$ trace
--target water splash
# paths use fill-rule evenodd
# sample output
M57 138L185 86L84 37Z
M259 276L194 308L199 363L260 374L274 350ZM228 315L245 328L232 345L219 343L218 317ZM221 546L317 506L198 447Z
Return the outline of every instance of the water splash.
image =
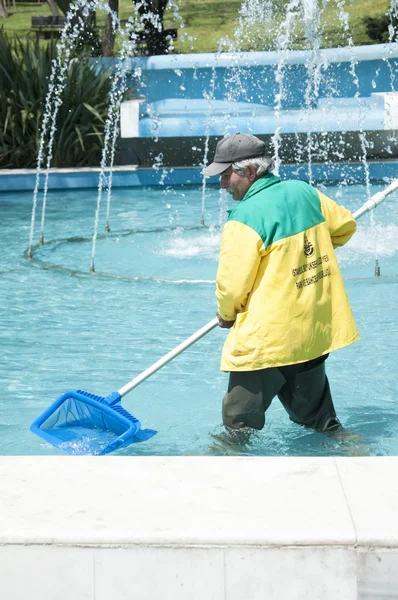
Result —
M165 256L170 256L177 257L184 260L200 257L201 259L208 258L216 260L218 255L221 237L219 228L212 225L206 233L193 235L192 232L185 232L182 228L178 230L171 236L166 245L162 247L161 254Z
M312 167L312 158L314 146L311 121L312 109L317 106L319 91L322 75L322 68L325 67L325 62L320 54L321 34L321 24L322 16L326 8L327 0L323 0L320 11L317 0L302 0L305 34L307 45L310 51L310 55L306 62L307 82L304 97L307 116L307 135L306 135L308 163L308 179L310 184L313 184Z
M208 158L210 134L210 117L213 111L213 103L215 98L216 74L217 60L212 69L212 75L210 81L210 90L203 93L204 97L208 102L208 109L207 116L205 120L205 141L203 161L203 169L208 165ZM200 224L205 225L205 209L206 187L206 177L203 175L202 180L201 209L201 215ZM217 58L220 57L218 53Z
M276 126L272 139L272 143L274 148L275 164L275 173L279 175L279 170L281 163L280 153L281 135L281 126L280 121L285 91L284 86L285 67L288 60L290 49L291 32L296 21L300 18L302 5L300 0L290 0L286 7L286 16L280 28L280 32L277 38L278 63L275 73L275 80L277 84L278 91L275 96L274 110Z
M171 11L174 19L177 24L178 22L179 30L182 31L185 29L185 24L183 19L180 13L179 6L175 0L169 0L166 9ZM189 43L189 48L192 53L194 50L194 46L195 38L183 32L180 36L180 41L185 43L185 37ZM172 53L174 51L174 47L172 41L169 48L169 53Z
M104 186L107 190L107 203L106 222L105 227L106 231L110 231L109 221L112 181L112 176L116 142L119 129L120 106L127 89L127 75L130 66L126 59L134 55L139 39L139 34L144 28L144 16L141 16L138 11L139 7L135 4L135 13L129 19L126 26L123 30L119 28L122 38L122 46L119 59L116 64L116 69L113 75L112 85L110 95L109 110L104 129L104 141L100 167L101 167L99 179L92 245L90 272L95 273L95 254L99 223L99 219L102 196ZM107 179L105 174L107 170L109 172ZM156 20L157 15L152 16Z
M388 28L388 37L389 51L391 54L391 45L398 43L398 32L394 26L394 21L398 21L398 0L391 0L390 5L390 9L388 13L390 21ZM390 77L391 91L394 92L395 90L395 71L392 66L391 62L386 58L387 63L390 73Z
M66 17L65 25L61 33L60 39L57 45L57 56L53 61L48 90L45 100L45 106L41 128L37 161L35 184L34 189L28 255L31 259L35 224L35 220L40 182L45 155L47 154L46 166L44 172L44 179L42 209L40 232L40 243L44 242L44 232L45 216L47 200L49 175L53 153L53 148L59 110L63 100L62 96L64 91L72 52L76 45L81 31L85 24L82 17L86 17L97 9L110 13L109 5L98 2L88 2L84 0L78 0L76 4L72 5Z
M119 131L119 121L120 105L128 86L126 77L131 67L126 59L136 55L140 36L149 20L157 29L162 28L162 23L158 15L151 13L140 15L138 4L133 4L134 10L125 27L121 27L118 15L110 9L109 5L100 1L77 0L76 4L70 6L57 48L57 55L52 67L41 128L37 161L35 184L33 194L29 244L27 255L32 259L32 249L41 176L44 172L42 211L39 243L44 243L44 229L48 190L49 175L53 153L53 148L59 109L62 104L72 52L76 46L79 36L85 25L85 19L98 9L111 16L111 27L113 36L119 31L122 44L112 81L108 114L104 128L104 140L101 160L92 244L90 271L95 272L94 261L101 203L104 188L107 192L107 204L105 230L110 231L109 221L115 146ZM182 18L179 16L177 4L170 2L174 17L179 20L183 28ZM137 68L133 70L132 76L141 86L141 70ZM43 172L43 165L46 158L46 166ZM168 173L164 172L163 181Z
M130 72L132 67L128 59L136 55L141 33L145 30L145 26L150 22L159 31L163 25L158 14L153 13L139 14L140 4L135 4L133 14L129 18L124 28L119 27L119 32L122 38L122 45L113 79L110 95L110 105L105 125L104 139L95 215L90 268L90 272L95 273L95 255L101 203L104 186L107 190L107 205L105 230L110 231L109 221L112 185L112 177L116 142L119 131L120 107L128 87L127 76ZM140 83L141 69L133 69L132 74L133 81ZM159 154L154 168L160 168L163 156ZM161 123L153 114L153 123ZM163 181L168 173L164 172ZM105 176L108 170L108 177Z
M360 90L359 81L357 73L357 69L358 61L355 55L353 41L351 35L349 35L349 19L348 14L344 9L343 0L338 0L337 4L340 10L340 18L348 38L348 46L350 53L350 72L356 90L354 96L356 100L359 119L359 137L362 154L362 163L364 168L366 192L368 199L371 195L371 187L369 166L367 156L369 145L364 127L365 115L365 109L360 100ZM377 262L378 258L378 242L376 234L375 217L372 210L370 216L371 224L374 234L372 237L373 241L373 251Z
M59 448L73 455L100 455L109 445L115 439L115 435L110 432L108 436L105 432L101 431L102 436L99 438L95 436L95 430L93 429L94 437L87 435L73 441L67 441L59 444Z

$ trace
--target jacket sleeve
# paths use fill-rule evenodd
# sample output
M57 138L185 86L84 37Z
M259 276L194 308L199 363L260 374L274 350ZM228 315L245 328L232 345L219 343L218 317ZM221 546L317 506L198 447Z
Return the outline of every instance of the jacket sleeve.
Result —
M334 201L317 190L321 201L321 209L327 223L334 248L345 245L356 231L356 222L351 212L339 205Z
M223 229L219 261L216 280L216 295L218 312L223 319L229 321L235 320L237 314L243 311L255 281L261 258L260 252L263 247L263 242L260 236L250 227L238 221L228 221Z

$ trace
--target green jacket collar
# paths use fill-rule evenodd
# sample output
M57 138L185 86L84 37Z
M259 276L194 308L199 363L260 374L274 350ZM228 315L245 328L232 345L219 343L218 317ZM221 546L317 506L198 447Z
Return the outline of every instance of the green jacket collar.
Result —
M279 177L272 174L267 174L254 182L242 200L242 202L248 199L259 192L281 181Z
M280 177L276 176L272 174L267 174L254 182L242 200L237 203L237 206L227 211L228 215L240 205L243 202L247 200L259 192L281 181Z

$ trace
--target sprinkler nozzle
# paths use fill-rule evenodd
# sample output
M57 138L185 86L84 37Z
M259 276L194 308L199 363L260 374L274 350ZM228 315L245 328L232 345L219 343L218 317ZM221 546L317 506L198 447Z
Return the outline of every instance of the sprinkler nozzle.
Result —
M378 259L376 259L375 264L375 277L380 277L380 268L379 264Z

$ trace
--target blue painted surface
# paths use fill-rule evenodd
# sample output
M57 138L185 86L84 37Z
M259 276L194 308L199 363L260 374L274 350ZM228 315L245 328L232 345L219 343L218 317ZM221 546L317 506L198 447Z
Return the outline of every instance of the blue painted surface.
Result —
M49 189L78 189L97 188L99 181L99 172L71 170L69 173L50 172L49 177ZM139 169L128 171L114 171L112 178L112 187L135 187L159 185L163 172L162 170L148 169ZM18 171L2 173L0 169L0 192L17 191L33 191L35 185L36 175L35 170L18 173ZM184 168L180 169L168 170L164 185L196 184L201 183L202 179L199 168Z
M281 128L281 133L295 133L309 130L308 111L312 109L310 129L314 131L351 131L384 129L384 110L383 99L374 93L394 91L394 82L398 75L398 44L321 50L316 57L309 51L291 51L282 70L283 84L280 121L276 124L275 113L276 97L281 91L276 79L277 67L282 57L275 52L263 52L224 54L177 55L130 59L131 74L130 84L147 101L141 105L139 137L180 137L204 135L222 135L236 131L250 131L257 134L273 134L277 126ZM313 81L314 65L318 65L319 86L315 93L308 81ZM133 73L139 71L140 81L135 79Z
M374 94L369 98L364 99L350 98L324 98L319 101L316 109L312 109L310 116L306 110L283 110L278 117L272 108L258 104L236 103L217 101L217 103L198 100L167 99L153 103L142 104L142 117L139 124L139 137L177 137L210 135L214 136L237 131L249 131L254 134L273 134L279 126L282 133L300 133L309 131L309 124L311 132L332 131L336 132L359 131L375 131L384 130L384 101L382 96ZM152 119L151 114L157 116Z
M214 99L221 100L231 96L237 101L251 102L274 106L278 85L275 80L275 73L280 58L277 52L252 52L254 53L177 55L130 59L132 73L135 68L140 68L142 76L141 94L152 101L170 98L181 98L204 99L204 93L210 91L212 78L215 73ZM354 65L358 80L358 90L361 97L367 96L376 91L391 91L391 72L396 72L398 67L398 46L374 45L341 49L327 49L320 51L318 60L321 65L319 94L319 98L334 96L339 97L352 97L358 92L352 73ZM285 85L287 92L283 105L284 109L305 108L305 94L308 70L307 66L312 57L311 51L291 51L286 64ZM238 90L240 82L242 90Z
M172 185L197 185L202 183L201 168L177 168L161 170L145 169L114 171L112 182L114 188L129 187L133 188L159 186L165 188ZM312 176L315 181L324 181L333 182L346 181L354 183L363 181L365 177L365 168L363 163L337 163L335 164L315 164L311 166ZM98 187L99 172L79 171L64 173L51 172L49 176L49 189L89 189ZM36 172L33 170L21 172L0 172L0 192L21 191L33 191L35 183ZM398 177L398 161L393 160L386 162L369 162L368 165L370 178L375 181L389 180ZM282 178L293 178L305 180L309 179L308 165L282 165L280 172ZM211 179L209 183L214 184L217 180Z

